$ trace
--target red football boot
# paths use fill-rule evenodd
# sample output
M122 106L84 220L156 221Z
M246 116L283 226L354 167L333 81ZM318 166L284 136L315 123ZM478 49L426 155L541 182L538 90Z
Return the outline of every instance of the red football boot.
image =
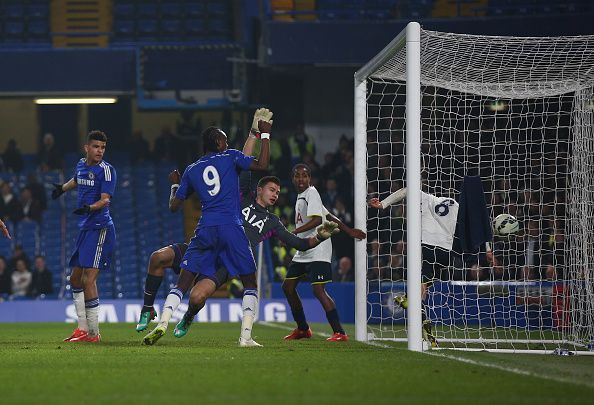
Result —
M83 341L86 342L94 343L98 343L101 342L101 336L100 334L93 336L91 336L87 334L87 335Z
M87 336L89 332L76 328L73 332L69 337L64 339L63 341L67 342L74 341L78 341Z
M308 328L308 330L302 330L297 328L292 331L292 333L284 337L285 340L296 340L306 338L310 338L312 337L312 333L311 328Z
M325 340L329 341L333 341L335 342L342 341L348 341L348 337L346 334L338 333L339 332L335 333L334 334Z

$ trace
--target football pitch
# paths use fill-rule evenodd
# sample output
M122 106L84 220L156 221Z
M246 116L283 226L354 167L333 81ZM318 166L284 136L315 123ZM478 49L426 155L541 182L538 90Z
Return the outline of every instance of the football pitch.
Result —
M173 326L155 346L140 345L144 333L136 333L132 324L102 324L103 343L62 343L62 338L70 334L73 324L0 324L0 403L124 403L146 401L157 403L185 402L216 403L392 403L590 403L594 397L594 356L513 355L457 352L441 350L426 354L409 352L401 345L372 345L351 341L344 343L326 342L323 333L329 332L328 325L311 325L316 333L310 340L282 341L292 324L255 324L254 336L263 348L239 348L235 346L240 324L194 324L186 337L177 340L172 334Z

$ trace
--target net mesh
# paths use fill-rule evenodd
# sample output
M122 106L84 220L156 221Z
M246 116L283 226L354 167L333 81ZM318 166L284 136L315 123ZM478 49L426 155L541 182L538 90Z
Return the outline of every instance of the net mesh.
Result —
M435 279L427 289L423 304L427 328L437 339L441 347L466 347L514 349L584 348L594 337L594 137L593 129L594 36L559 38L520 38L486 37L421 31L421 82L422 192L438 197L457 199L464 176L480 176L490 217L503 213L513 214L520 221L521 231L511 237L494 239L492 245L494 260L485 253L453 252L425 245L423 249L423 269ZM382 199L405 185L405 51L404 47L367 79L367 114L368 194ZM382 210L368 209L368 329L372 338L406 338L406 312L394 299L405 295L406 263L406 200Z

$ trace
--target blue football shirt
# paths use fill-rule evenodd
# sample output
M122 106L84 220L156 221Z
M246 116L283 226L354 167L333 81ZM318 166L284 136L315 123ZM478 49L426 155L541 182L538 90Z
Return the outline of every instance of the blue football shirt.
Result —
M116 176L116 172L112 165L104 161L94 165L87 165L86 160L83 158L78 161L74 176L77 186L78 196L77 207L81 207L86 204L90 205L100 200L101 193L106 193L113 197L117 180ZM80 217L79 224L79 229L100 229L113 224L108 205L100 210L94 211Z
M209 226L231 224L242 225L239 180L240 170L248 170L255 157L245 155L240 151L233 149L229 149L223 152L207 154L187 167L182 177L181 183L176 193L176 197L181 200L186 199L195 191L202 202L202 215L197 226Z

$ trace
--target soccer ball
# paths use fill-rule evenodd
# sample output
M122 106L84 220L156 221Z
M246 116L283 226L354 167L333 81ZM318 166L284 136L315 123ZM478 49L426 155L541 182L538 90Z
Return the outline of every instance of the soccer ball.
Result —
M513 216L509 214L500 214L495 218L494 223L494 231L496 235L501 236L508 236L517 232L518 232L520 225L518 220Z

